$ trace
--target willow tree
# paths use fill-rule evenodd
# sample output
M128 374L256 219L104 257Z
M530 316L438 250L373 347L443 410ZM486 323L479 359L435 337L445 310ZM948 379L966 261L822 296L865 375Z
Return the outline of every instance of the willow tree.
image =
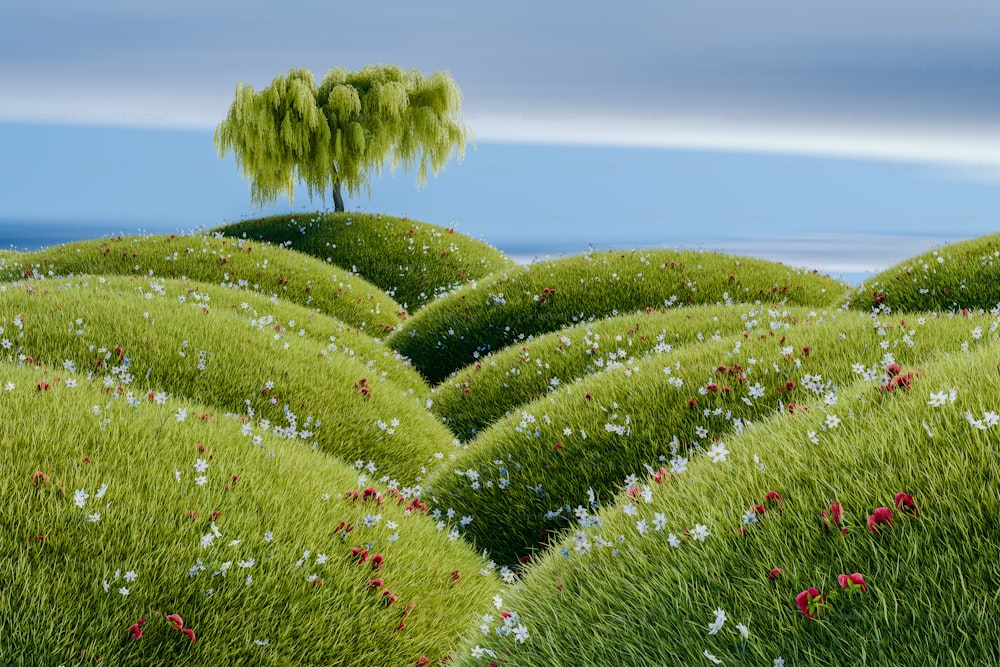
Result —
M390 65L375 65L351 73L342 68L331 69L317 87L311 71L297 68L275 78L269 86L256 93L250 85L238 83L234 100L225 119L216 128L214 142L221 157L232 151L244 177L250 182L252 202L259 204L272 203L283 193L292 201L297 180L305 184L310 196L332 194L336 211L344 211L343 191L356 196L363 190L370 194L372 177L388 169L416 167L417 186L426 183L428 171L436 175L454 153L462 158L469 131L460 120L461 91L447 72L439 71L425 77L421 72Z

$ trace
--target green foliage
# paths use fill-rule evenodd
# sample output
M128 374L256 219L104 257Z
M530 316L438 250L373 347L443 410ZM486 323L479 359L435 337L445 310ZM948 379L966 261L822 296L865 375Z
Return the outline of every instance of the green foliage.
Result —
M0 597L5 616L0 651L5 665L265 665L350 664L413 665L424 654L439 662L487 609L498 588L497 578L478 574L482 562L463 542L448 540L423 513L409 513L384 486L375 484L385 503L346 499L343 494L358 487L358 473L340 461L254 427L259 444L250 442L238 419L174 419L179 407L193 415L217 411L218 405L189 403L172 397L162 404L144 399L132 406L124 393L106 391L100 378L31 366L0 365L0 491L5 499ZM380 572L351 558L352 547L365 547L384 558ZM376 576L399 598L389 607L380 591L365 585ZM194 644L166 619L176 613L195 634ZM128 628L146 618L139 641L132 639ZM340 522L354 524L351 532L336 528Z
M886 349L907 369L917 370L924 359L947 350L958 351L960 341L973 339L975 323L963 318L935 321L933 326L887 320L873 324L866 315L839 310L802 319L791 312L756 310L748 312L748 333L649 356L630 366L591 376L529 404L480 433L447 468L430 479L435 506L473 517L465 535L480 548L488 549L497 562L511 564L549 541L553 532L575 521L575 507L587 508L591 492L599 503L628 484L624 480L649 474L679 457L690 461L758 421L778 413L797 414L803 411L841 413L835 402L839 388L863 372L887 383Z
M856 290L850 301L851 308L865 310L876 308L897 311L915 311L977 309L989 310L1000 305L1000 235L990 235L938 248L899 263L868 280Z
M316 309L374 336L384 336L403 321L405 313L400 305L373 284L341 267L325 265L317 259L294 251L219 236L200 235L178 236L137 236L71 243L26 253L17 253L15 260L0 257L0 280L35 280L47 277L81 275L121 275L141 277L187 278L269 296L275 301L279 298Z
M201 284L169 280L92 277L0 285L3 306L0 316L4 346L0 358L14 363L23 357L100 378L112 391L131 392L140 399L150 392L175 394L216 406L218 411L203 417L210 420L229 412L351 461L373 462L371 474L400 487L415 487L422 468L453 447L451 433L424 409L423 391L407 372L389 371L403 362L384 351L365 349L363 339L325 319L310 321L309 314L300 308L301 320L277 319L292 313L270 308L267 299L250 306L250 295L218 288L215 293Z
M428 305L403 325L387 342L413 361L414 366L432 383L437 383L461 367L476 361L481 355L569 325L643 309L657 310L686 304L763 303L826 306L839 305L844 300L846 287L831 278L756 259L693 251L646 250L626 252L598 252L531 265L462 288Z
M464 368L435 387L432 408L459 437L466 440L520 406L597 373L624 371L633 368L650 354L702 343L745 330L752 317L746 311L733 306L694 306L653 313L639 312L568 327L495 352ZM808 318L810 312L807 307L791 308L791 319Z
M785 665L849 666L866 664L982 665L998 662L997 567L1000 551L996 522L1000 501L993 481L1000 472L995 446L997 422L983 416L997 410L996 337L969 352L923 363L910 391L883 392L864 380L842 388L836 410L843 423L831 429L818 409L792 418L774 416L726 441L731 453L724 463L700 457L676 480L660 485L650 481L651 503L622 494L596 514L600 522L561 539L543 559L529 567L520 585L505 595L505 603L517 611L531 638L522 644L510 637L475 637L459 655L457 665L485 664L489 657L470 659L473 643L516 665L552 665L568 658L575 664L686 665L710 664L706 651L727 665L771 665L781 656ZM814 586L827 600L818 618L809 619L797 608L796 595ZM838 584L839 574L862 573L867 590L844 591ZM867 519L880 506L893 510L893 523L868 530ZM918 339L950 336L945 320L934 320ZM957 389L956 401L930 405L927 397ZM894 500L897 493L911 494L917 511L904 511ZM830 503L840 503L844 512L839 527L830 521ZM710 534L701 542L685 531L702 524ZM709 632L719 609L727 618L715 634ZM758 504L763 511L748 524L743 517ZM780 494L781 501L764 500L772 489ZM821 511L827 511L829 531L824 532ZM596 546L596 535L602 535L609 546ZM784 571L771 580L767 576L776 567ZM736 626L741 623L748 629L746 639Z
M310 195L324 195L331 187L338 198L341 185L352 195L370 189L371 175L381 173L386 166L416 167L418 185L426 182L428 170L436 174L455 152L462 157L469 130L458 120L461 104L461 92L449 74L440 70L426 77L417 70L405 70L393 65L372 65L352 73L341 68L331 69L317 87L311 72L297 67L275 78L269 86L256 93L251 86L239 83L229 113L215 131L215 145L222 157L231 151L251 187L251 198L256 203L273 203L282 193L292 199L296 181L303 181Z
M493 272L512 269L516 263L497 250L452 229L395 217L361 213L316 213L268 217L231 224L216 230L228 236L266 241L293 249L339 266L350 267L353 272L376 285L402 304L402 308L416 311L432 299L458 288L466 282L478 280Z

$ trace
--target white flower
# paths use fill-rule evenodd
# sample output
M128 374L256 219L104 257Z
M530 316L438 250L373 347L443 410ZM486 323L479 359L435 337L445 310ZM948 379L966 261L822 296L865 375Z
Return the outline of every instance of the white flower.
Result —
M204 486L207 482L207 477L202 475L195 478L195 481L196 485L200 486Z
M736 625L737 629L745 640L749 638L749 629L745 624L741 623Z
M654 514L654 530L658 531L664 529L666 522L666 518L664 514L658 512Z
M691 538L694 540L703 542L710 534L710 533L706 526L701 524L697 524L690 532Z
M317 565L323 565L327 560L327 556L325 553L321 553L316 556L316 557L315 561Z
M102 486L96 491L95 495L95 499L102 499L105 494L107 490L107 484L102 484Z
M209 464L203 459L198 458L196 462L193 467L195 468L196 472L202 473L206 471L209 466Z
M774 659L773 663L773 667L785 667L785 662L783 658L779 656L779 657Z
M124 597L129 595L129 589L125 587L121 587L118 591L120 595Z
M672 547L679 548L681 545L681 540L674 534L672 533L668 535L668 542Z
M492 601L494 607L498 609L502 609L503 601L501 595L495 595Z
M187 411L183 408L178 408L175 417L176 417L176 421L181 422L185 420L187 416Z
M87 498L91 495L82 489L78 489L73 492L73 504L82 509L86 506L87 502Z
M840 418L832 414L828 414L826 418L826 426L831 429L838 427L841 422Z
M717 658L706 650L704 650L703 653L705 657L709 659L712 663L716 664L720 664L723 662Z
M928 404L934 407L944 405L948 397L948 396L944 391L939 393L930 393L930 399L928 402Z
M136 579L138 575L135 571L129 569L124 576L124 580L128 583L130 583Z
M640 534L644 534L648 533L648 522L644 519L637 522L636 528Z
M527 629L523 624L519 624L513 631L514 638L520 643L524 644L526 640L530 638Z
M719 608L714 611L715 615L715 619L709 626L708 635L714 635L723 627L726 620L726 615L725 611Z
M101 514L99 513L92 513L94 514L87 515L87 520L94 523L99 522L101 519Z
M254 638L253 643L259 646L267 646L269 643L269 639L255 639Z
M725 447L723 442L718 442L707 453L712 459L713 463L725 462L727 456L729 452Z

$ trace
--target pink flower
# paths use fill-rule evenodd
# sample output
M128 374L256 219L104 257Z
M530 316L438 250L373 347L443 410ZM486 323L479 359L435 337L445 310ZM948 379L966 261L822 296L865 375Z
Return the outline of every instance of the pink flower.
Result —
M783 500L781 494L773 490L768 492L765 496L765 502L780 505Z
M171 614L166 617L166 621L170 622L173 629L180 630L182 629L184 624L182 618L177 614Z
M132 640L137 641L141 639L143 633L141 625L138 622L129 627L128 631L130 635Z
M915 504L911 495L900 492L895 495L894 502L896 509L904 513L911 513L915 516L919 515L919 510Z
M195 632L189 628L185 628L181 630L182 634L186 635L190 640L192 645L196 643L196 639Z
M869 517L867 521L867 526L870 532L876 532L877 526L885 524L889 525L893 525L893 515L891 509L884 507L878 507Z
M819 605L822 604L822 596L816 588L812 587L799 593L796 597L796 603L800 611L809 618L816 618L819 613Z
M36 488L44 485L50 482L50 479L48 475L42 471L36 470L33 474L33 483Z
M838 584L846 590L851 590L852 587L860 587L861 592L865 592L867 589L867 585L863 575L859 573L854 573L849 575L845 574L838 575Z
M373 555L370 559L371 565L373 570L377 572L380 571L384 561L384 557L380 553Z
M366 587L371 589L373 588L377 590L383 586L384 582L385 581L381 578L370 579L366 584Z
M768 573L767 578L772 581L779 577L784 575L784 570L780 568L774 568Z

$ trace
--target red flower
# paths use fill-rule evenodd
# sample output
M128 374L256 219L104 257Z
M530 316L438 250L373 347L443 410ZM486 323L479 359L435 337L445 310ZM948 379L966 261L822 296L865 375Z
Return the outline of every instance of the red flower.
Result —
M796 603L800 611L809 618L816 618L819 613L819 605L822 604L822 596L817 589L812 587L799 593L796 597Z
M421 656L414 665L417 667L425 667L430 664L430 659L426 656Z
M908 513L912 512L914 516L919 515L919 511L913 500L912 495L900 492L895 495L894 502L896 509L904 513Z
M184 624L182 618L177 614L171 614L166 617L166 621L170 622L173 629L180 630L182 629Z
M137 641L141 639L143 633L141 625L138 622L129 627L128 631L130 635L132 640Z
M196 638L195 633L191 628L186 628L181 630L182 634L186 635L190 640L192 645L196 643Z
M849 591L854 586L860 587L861 592L865 592L867 589L867 585L863 575L859 573L854 573L849 575L845 574L838 575L838 582L841 587Z
M834 524L839 526L842 518L842 514L843 512L841 503L831 503L829 508L830 512L831 518Z
M784 570L780 568L773 568L767 575L768 580L772 581L779 577L784 575Z
M380 554L376 554L371 557L370 561L372 566L372 569L377 572L380 571L384 561L384 557Z
M37 469L33 474L33 483L35 487L40 487L50 482L49 476L45 473Z
M769 503L780 504L782 503L782 496L777 492L772 490L768 492L765 496L765 502Z
M383 585L385 581L381 578L370 579L366 584L366 587L369 588L380 589Z
M884 507L878 507L867 520L867 524L869 531L876 532L876 527L884 524L893 525L893 515L891 509Z

